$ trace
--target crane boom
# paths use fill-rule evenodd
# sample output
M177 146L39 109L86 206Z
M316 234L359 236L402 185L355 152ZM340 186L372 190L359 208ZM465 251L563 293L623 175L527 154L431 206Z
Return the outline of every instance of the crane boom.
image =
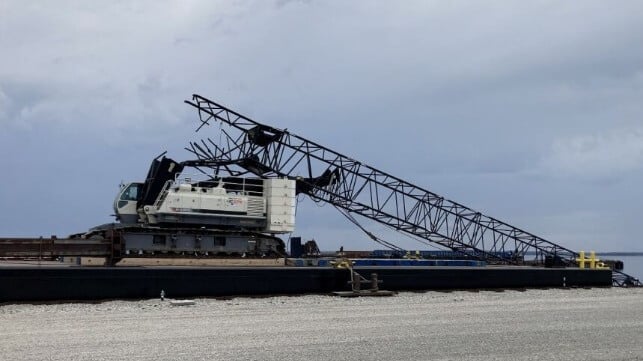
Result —
M257 122L202 96L195 94L192 99L184 101L198 110L200 122L197 132L217 121L228 127L221 127L221 137L218 143L209 138L193 143L186 149L196 155L199 160L209 162L216 172L222 167L232 174L250 172L263 177L279 176L297 179L297 192L306 194L315 200L329 203L350 213L357 214L393 228L398 231L449 249L466 252L491 263L504 264L521 264L527 255L534 255L534 262L543 264L548 260L564 265L575 265L578 254L571 250L434 193L290 132ZM234 164L243 170L233 169Z

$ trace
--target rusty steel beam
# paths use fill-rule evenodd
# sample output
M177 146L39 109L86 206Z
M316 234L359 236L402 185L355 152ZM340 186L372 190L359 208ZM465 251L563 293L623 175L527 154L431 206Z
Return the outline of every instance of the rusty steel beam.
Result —
M6 258L19 257L36 257L40 258L70 256L87 256L106 257L111 256L111 249L112 245L110 241L100 240L70 239L60 239L53 237L51 238L0 238L0 257Z

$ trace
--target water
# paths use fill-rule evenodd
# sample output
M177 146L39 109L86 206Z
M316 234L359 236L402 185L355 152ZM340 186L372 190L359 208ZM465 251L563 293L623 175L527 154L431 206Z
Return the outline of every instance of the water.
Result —
M611 259L620 260L624 262L624 272L629 275L637 278L643 281L643 256L631 256L609 255L605 255L603 256L599 255L598 257L602 259Z

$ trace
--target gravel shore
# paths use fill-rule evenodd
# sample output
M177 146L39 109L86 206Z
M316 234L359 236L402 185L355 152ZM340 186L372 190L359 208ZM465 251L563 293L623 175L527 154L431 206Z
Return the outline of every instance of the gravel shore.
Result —
M75 303L32 305L24 304L0 305L0 360L329 360L643 360L643 289L552 289L552 290L402 293L389 298L341 298L317 295L292 297L213 299L197 299L194 306L173 307L167 300L112 301L93 304Z

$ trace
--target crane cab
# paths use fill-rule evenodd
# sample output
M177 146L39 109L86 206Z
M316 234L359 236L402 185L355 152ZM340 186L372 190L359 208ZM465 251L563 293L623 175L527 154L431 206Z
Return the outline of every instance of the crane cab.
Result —
M141 192L143 187L143 183L132 182L130 183L121 185L121 188L114 201L114 212L116 219L122 223L137 223L139 216L137 212L137 203L141 196Z

